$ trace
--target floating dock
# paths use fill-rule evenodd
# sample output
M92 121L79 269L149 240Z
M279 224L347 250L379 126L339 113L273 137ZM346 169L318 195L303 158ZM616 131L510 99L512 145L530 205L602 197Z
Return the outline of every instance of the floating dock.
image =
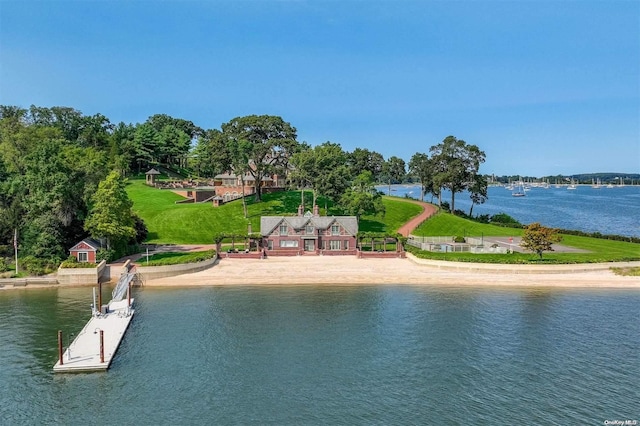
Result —
M130 296L130 284L133 278L133 274L124 274L113 293L114 297L107 306L101 307L99 311L94 308L90 319L66 350L63 350L63 339L62 332L58 331L58 344L59 358L53 368L55 373L64 373L105 371L109 368L119 346L134 315L133 300ZM123 295L126 290L127 298L123 300Z

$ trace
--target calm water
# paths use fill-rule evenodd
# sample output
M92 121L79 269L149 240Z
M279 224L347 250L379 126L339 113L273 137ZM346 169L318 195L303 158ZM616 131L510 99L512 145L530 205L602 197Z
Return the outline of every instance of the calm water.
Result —
M503 187L490 187L488 191L489 198L485 204L473 206L473 214L494 214L504 212L524 224L539 222L547 226L608 234L640 237L640 186L629 186L595 189L590 186L579 186L577 190L567 190L566 187L556 188L552 186L550 189L532 188L525 197L514 197ZM420 190L418 186L396 185L392 187L392 195L420 198ZM455 207L468 213L471 205L467 192L456 194ZM443 201L451 202L450 191L443 193ZM389 187L377 187L386 194ZM431 201L430 195L424 201Z
M279 288L252 287L137 290L137 313L109 373L53 376L51 369L56 357L56 329L78 331L88 317L91 288L0 292L0 423L5 424L296 424L603 424L604 420L640 418L640 291L450 289L394 286L332 287L295 286Z

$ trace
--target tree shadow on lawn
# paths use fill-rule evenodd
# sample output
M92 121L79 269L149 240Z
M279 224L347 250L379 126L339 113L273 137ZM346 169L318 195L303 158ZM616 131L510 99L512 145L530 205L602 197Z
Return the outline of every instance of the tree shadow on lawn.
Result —
M385 227L384 223L379 222L361 218L359 222L359 232L385 232Z
M248 217L265 216L287 216L296 215L301 201L300 191L291 191L287 192L281 192L262 194L262 202L255 202L251 196L247 200L247 205L250 209L253 206L257 211L248 214ZM305 211L310 210L309 206L311 205L312 195L312 191L305 191Z

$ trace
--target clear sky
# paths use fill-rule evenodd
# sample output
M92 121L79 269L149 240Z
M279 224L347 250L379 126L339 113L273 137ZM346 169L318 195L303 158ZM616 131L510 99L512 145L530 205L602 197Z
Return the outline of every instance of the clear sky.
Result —
M482 173L536 175L600 172L640 173L640 2L634 1L258 1L66 1L0 0L0 104L74 107L88 116L100 112L114 122L138 123L159 112L190 120L204 129L217 128L234 117L255 114L279 115L298 129L299 140L315 145L327 141L339 143L347 150L366 148L380 152L385 157L398 156L408 161L415 152L425 152L450 134L480 147L487 155Z

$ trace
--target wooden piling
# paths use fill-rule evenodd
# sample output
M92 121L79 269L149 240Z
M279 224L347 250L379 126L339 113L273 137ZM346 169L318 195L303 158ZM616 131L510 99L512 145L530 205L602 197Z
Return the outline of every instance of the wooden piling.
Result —
M58 332L58 346L59 360L59 364L62 365L63 365L63 349L62 332L60 329Z
M100 330L100 363L104 363L104 331L102 330Z

